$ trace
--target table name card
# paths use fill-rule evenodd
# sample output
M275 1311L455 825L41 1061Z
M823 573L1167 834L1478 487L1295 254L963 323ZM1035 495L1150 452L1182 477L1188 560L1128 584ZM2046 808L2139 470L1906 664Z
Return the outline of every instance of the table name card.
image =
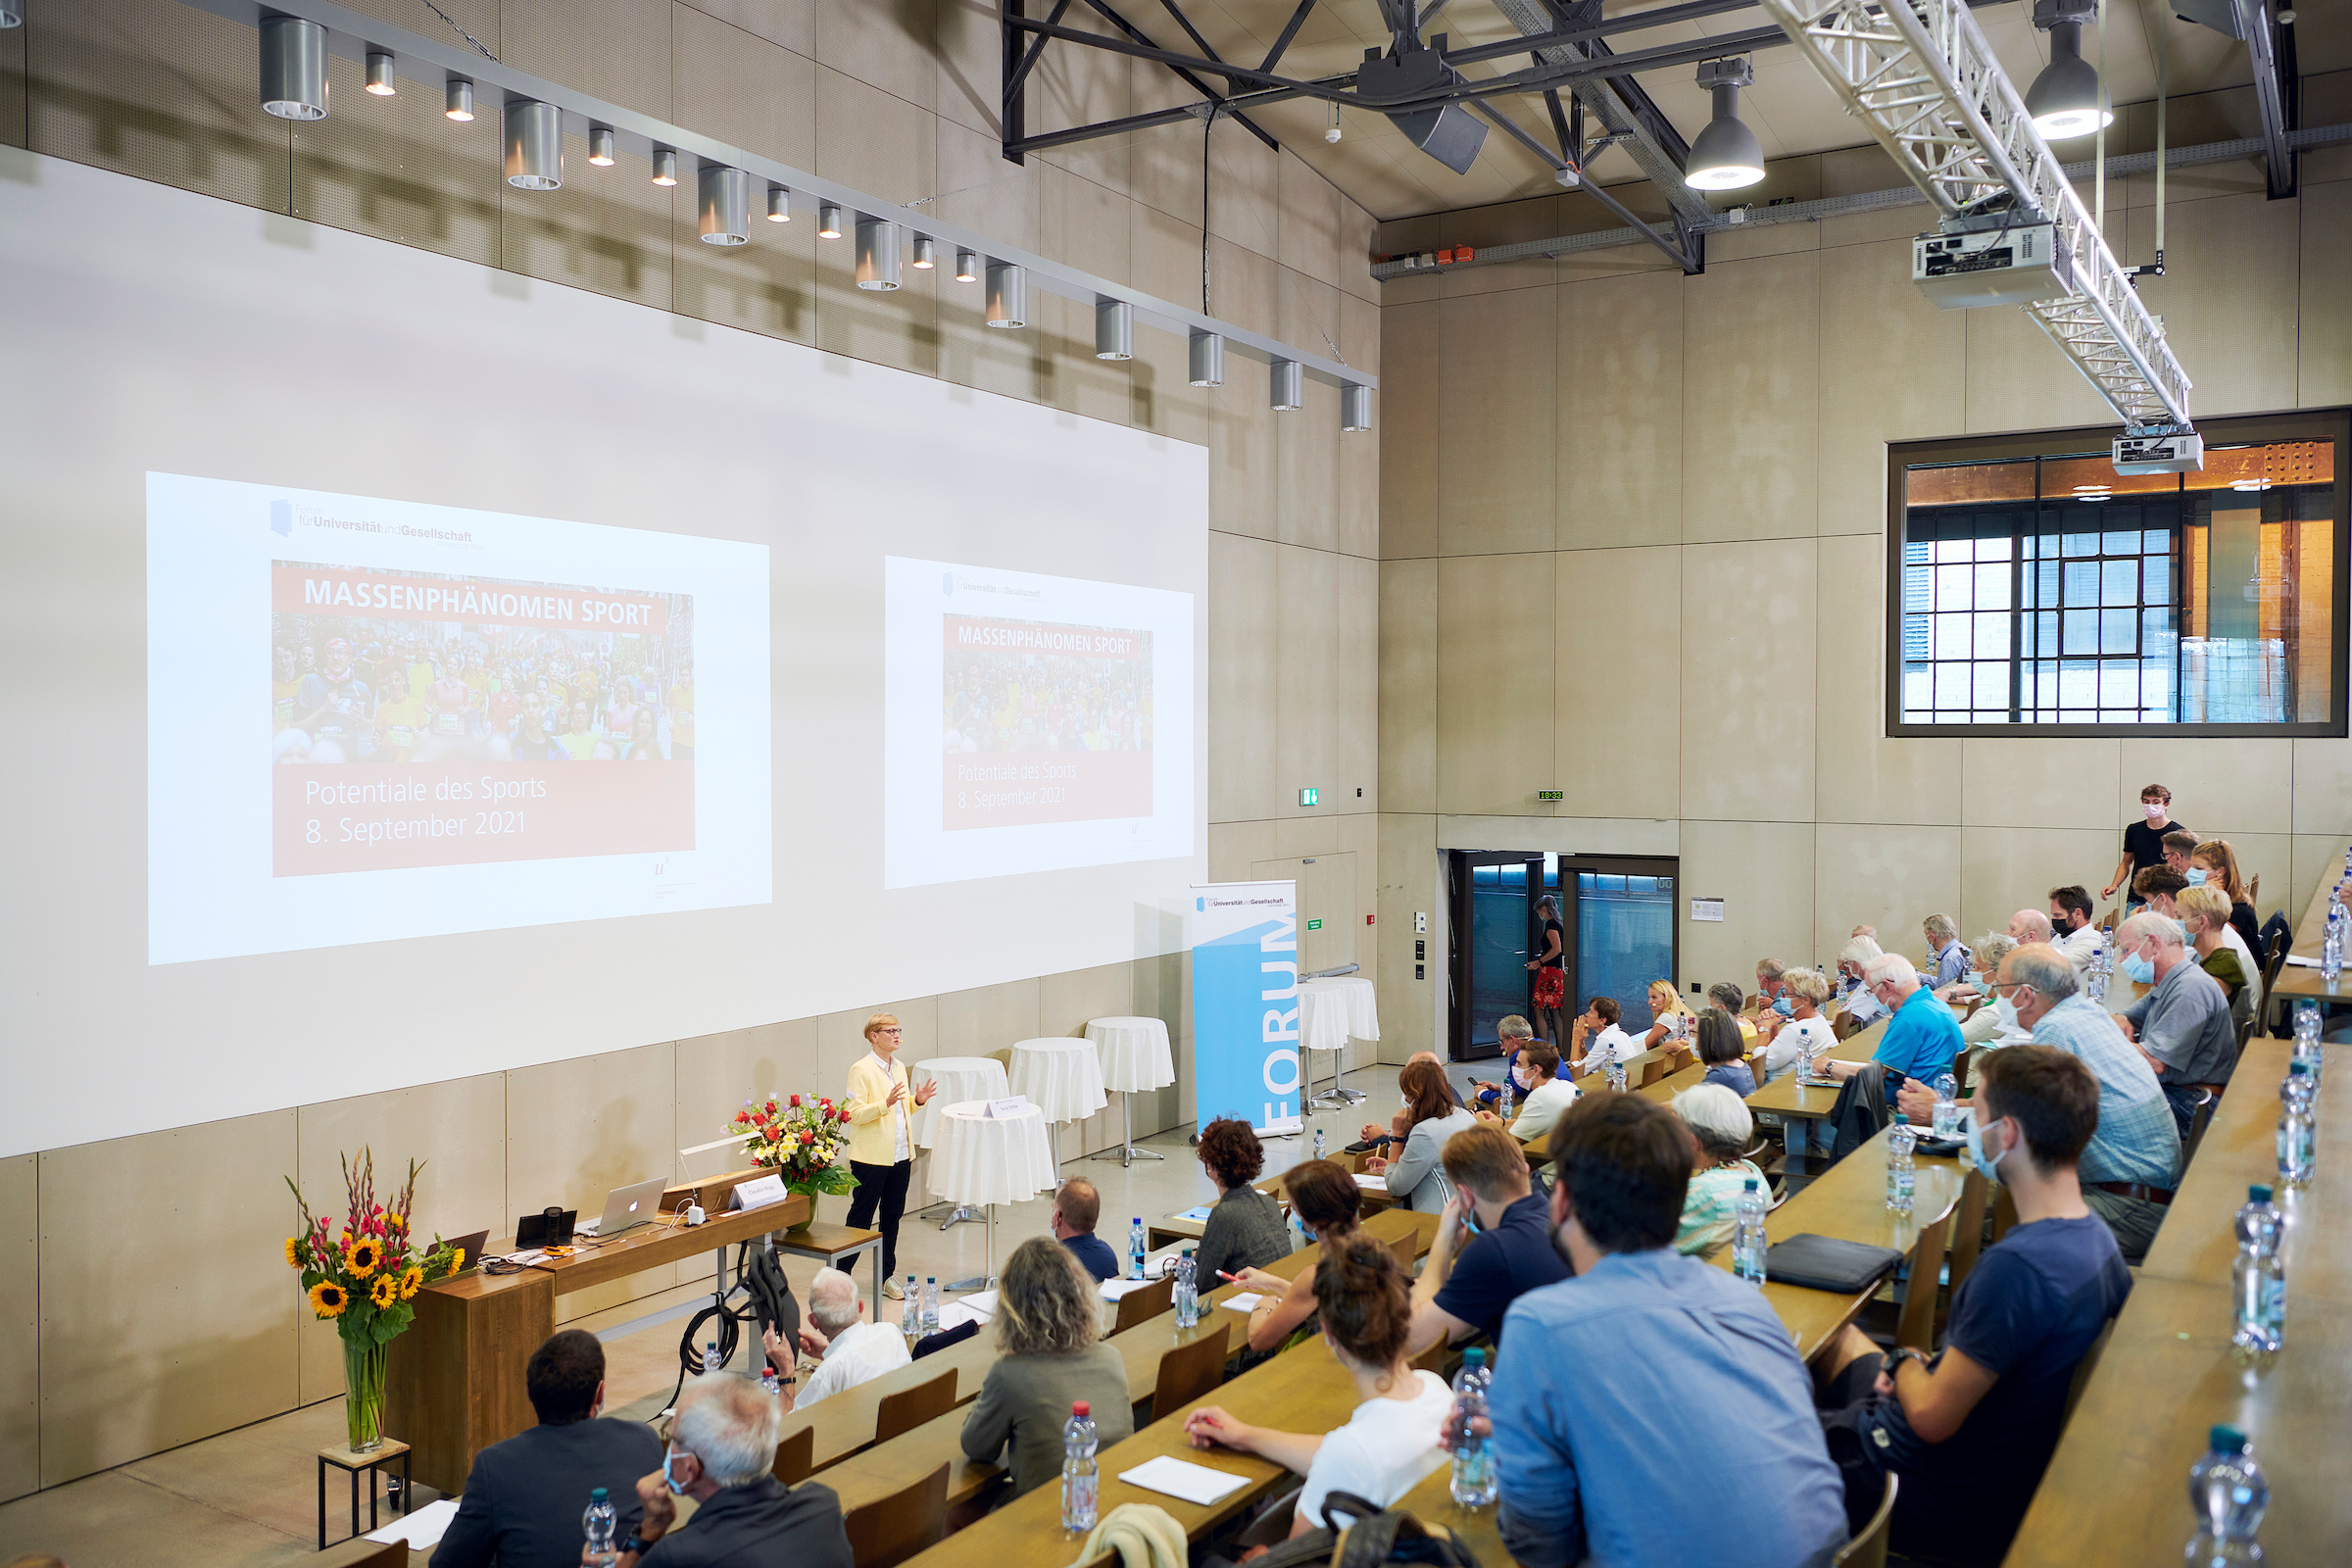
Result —
M1031 1104L1023 1094L987 1102L985 1115L990 1118L1008 1118L1017 1116Z
M732 1206L737 1209L751 1209L781 1201L789 1196L780 1175L771 1173L740 1184L732 1191Z

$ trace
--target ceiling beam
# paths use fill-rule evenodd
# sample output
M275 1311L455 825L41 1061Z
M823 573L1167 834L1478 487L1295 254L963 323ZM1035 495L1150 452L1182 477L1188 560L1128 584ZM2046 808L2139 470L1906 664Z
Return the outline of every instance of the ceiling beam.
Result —
M2297 158L2287 139L2293 129L2291 101L2296 85L2290 69L2282 73L2279 43L2292 51L2291 28L2276 27L2272 0L2235 0L2241 31L2248 46L2265 153L2268 193L2273 200L2294 196L2297 186Z

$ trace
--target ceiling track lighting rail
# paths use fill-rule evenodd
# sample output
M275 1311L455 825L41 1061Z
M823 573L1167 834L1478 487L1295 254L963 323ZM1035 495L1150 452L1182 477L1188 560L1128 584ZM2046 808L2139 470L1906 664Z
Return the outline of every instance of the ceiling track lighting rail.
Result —
M577 135L595 156L629 155L675 183L681 158L697 176L709 243L747 244L750 193L764 189L771 220L788 221L795 197L870 231L869 288L897 278L900 231L911 238L916 267L926 267L938 250L954 249L956 282L986 280L1000 315L990 325L1026 324L1031 289L1080 302L1092 312L1111 303L1127 306L1124 320L1188 339L1198 367L1201 337L1215 339L1218 370L1226 350L1264 365L1290 363L1304 376L1340 389L1377 387L1379 378L1331 358L1150 295L743 149L660 121L324 0L180 0L192 9L257 28L257 36L283 40L264 48L263 61L289 111L326 113L324 61L331 55L368 71L370 56L383 57L385 77L445 93L451 119L495 110L510 116L510 128L528 126L513 172L561 180L561 138ZM546 162L545 116L552 110L560 126L554 162ZM732 171L734 177L701 178L710 170ZM1369 398L1357 398L1350 409L1367 411Z
M2188 378L2095 224L1961 0L1910 0L1887 6L1865 0L1762 0L1763 8L1945 220L1960 219L2006 200L2020 222L2053 223L2072 264L2075 293L2024 306L2129 427L2189 423Z

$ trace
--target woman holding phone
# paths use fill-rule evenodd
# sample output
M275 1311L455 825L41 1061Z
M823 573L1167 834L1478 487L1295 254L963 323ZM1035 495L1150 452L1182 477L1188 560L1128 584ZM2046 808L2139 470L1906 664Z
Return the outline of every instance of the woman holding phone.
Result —
M910 1178L912 1150L910 1110L927 1102L937 1091L936 1081L927 1077L919 1087L910 1084L906 1067L894 1061L902 1043L902 1029L895 1015L878 1012L863 1026L870 1053L851 1065L846 1096L851 1131L850 1161L857 1183L847 1221L852 1228L871 1228L879 1210L883 1251L884 1296L903 1300L905 1293L896 1276L896 1240Z

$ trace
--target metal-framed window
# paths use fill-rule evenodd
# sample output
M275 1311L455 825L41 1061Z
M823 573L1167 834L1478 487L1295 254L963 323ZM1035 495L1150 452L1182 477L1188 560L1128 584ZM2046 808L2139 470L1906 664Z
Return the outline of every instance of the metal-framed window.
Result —
M1890 445L1886 722L1888 735L2042 733L2344 736L2347 731L2347 410L2204 421L2206 468L2195 473L2118 476L2108 460L2109 429Z

